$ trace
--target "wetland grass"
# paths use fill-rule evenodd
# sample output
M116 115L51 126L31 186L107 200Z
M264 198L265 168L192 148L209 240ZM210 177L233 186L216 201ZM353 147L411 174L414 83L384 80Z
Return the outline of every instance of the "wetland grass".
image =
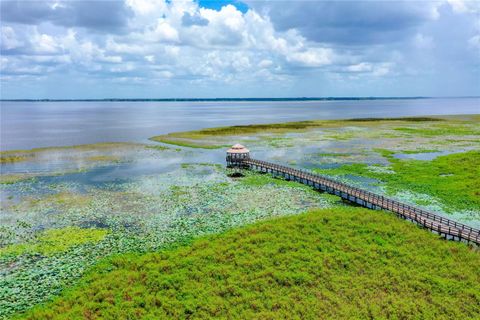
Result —
M248 319L301 318L306 319L329 318L373 318L474 319L480 314L480 253L458 242L447 242L386 212L377 212L361 208L338 208L311 211L305 214L270 220L194 241L187 245L144 255L132 254L117 256L98 265L75 287L68 290L51 302L39 306L18 317L24 319L79 319L110 318L121 319L144 318L190 318L200 319L215 318Z
M27 154L20 154L6 153L0 155L0 164L13 163L25 161L33 157L33 155Z
M263 133L280 134L294 132L304 132L308 130L322 128L337 128L354 125L359 126L375 126L392 123L397 124L441 122L446 120L441 118L427 117L406 117L402 118L365 118L341 120L319 120L266 124L242 125L223 127L210 128L193 131L169 133L169 134L151 137L150 140L174 145L195 148L213 149L226 147L230 146L218 143L218 138L228 136L242 136ZM337 134L332 135L331 138L345 140L353 138L354 134L350 133L346 136ZM270 141L275 147L275 140ZM272 139L280 139L278 138L269 138Z
M361 163L349 164L329 169L314 169L317 173L342 176L348 174L376 179L386 186L388 192L394 194L405 190L428 195L441 201L447 211L462 210L480 210L480 151L473 151L440 156L430 161L407 159L397 159L392 156L393 152L388 150L376 150L390 161L389 172L382 172L382 170L375 170L378 166Z
M38 156L43 154L48 155L48 153L59 152L82 151L105 151L120 148L129 148L143 146L142 144L123 142L104 142L106 143L85 144L81 145L65 146L46 147L29 149L30 150L16 150L0 151L0 162L1 164L25 161L34 159Z

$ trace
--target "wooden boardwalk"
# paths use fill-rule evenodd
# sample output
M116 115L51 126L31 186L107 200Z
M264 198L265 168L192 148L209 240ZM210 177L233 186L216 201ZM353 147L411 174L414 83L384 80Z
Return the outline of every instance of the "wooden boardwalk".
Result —
M354 187L348 185L320 175L314 174L310 172L296 169L264 161L247 158L248 159L237 160L236 166L240 166L268 173L311 186L316 189L340 196L345 199L371 209L381 209L388 210L395 213L402 218L409 220L434 232L448 239L473 243L480 246L480 230L468 226L454 221L435 213L423 210L380 195Z

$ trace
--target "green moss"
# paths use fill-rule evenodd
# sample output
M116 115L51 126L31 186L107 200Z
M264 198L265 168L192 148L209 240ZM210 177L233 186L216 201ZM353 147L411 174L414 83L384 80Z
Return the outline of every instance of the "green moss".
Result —
M132 318L186 318L205 319L212 318L265 319L298 318L306 319L329 318L333 319L370 318L474 319L480 314L480 254L461 243L439 240L437 236L399 219L392 214L357 208L345 208L313 211L307 214L272 220L195 241L190 245L170 250L143 255L122 255L97 266L80 284L52 302L38 307L21 317L28 319L62 319L95 318L125 319Z
M429 195L439 200L446 206L448 211L455 210L471 210L480 208L480 151L473 151L437 157L431 161L396 159L391 156L392 151L386 150L377 150L391 162L389 169L393 170L395 174L387 173L376 170L369 170L373 167L366 164L352 164L330 169L314 169L319 173L331 175L341 175L350 174L378 179L384 183L390 193L405 191L411 191Z
M0 256L30 254L38 254L46 256L65 251L74 246L90 242L97 242L102 240L106 235L108 231L101 229L83 229L76 227L68 227L60 229L51 229L41 233L32 241L28 243L18 244L11 245L0 249Z

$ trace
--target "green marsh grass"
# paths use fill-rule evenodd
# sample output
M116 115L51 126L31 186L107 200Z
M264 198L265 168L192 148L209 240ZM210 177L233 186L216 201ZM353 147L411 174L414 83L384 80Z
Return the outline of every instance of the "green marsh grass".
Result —
M407 159L399 159L392 157L393 152L388 150L376 150L390 161L389 169L393 173L376 170L369 170L377 167L361 163L349 164L337 168L327 169L315 169L314 172L330 175L342 175L349 174L367 177L379 180L384 184L390 193L394 193L406 190L429 195L438 199L447 207L447 211L480 209L480 151L474 151L440 156L430 161Z
M397 124L402 123L407 124L411 122L419 123L423 122L444 121L440 118L426 117L407 117L405 118L374 118L358 119L336 120L321 120L303 121L268 124L242 125L211 128L193 131L169 133L169 134L151 137L150 140L186 147L212 149L220 148L229 146L209 141L209 142L204 141L210 139L214 140L218 137L248 135L262 133L273 133L278 134L292 132L304 132L311 129L322 128L335 128L354 125L361 126L368 126L379 125L384 122L388 123L393 122ZM351 133L341 135L340 133L336 135L334 133L330 138L345 140L353 137ZM272 140L272 145L279 142Z
M94 268L79 285L67 291L51 302L37 307L20 317L26 319L160 319L165 318L188 319L274 319L289 318L312 319L326 318L337 319L381 318L404 319L474 319L480 315L480 253L460 243L441 240L435 235L399 219L392 214L359 208L338 208L312 211L306 214L270 220L194 241L188 245L145 255L122 255L106 261Z
M81 145L67 146L61 146L49 147L35 148L28 150L16 150L0 151L0 163L4 163L19 162L23 161L32 160L39 154L47 154L51 152L66 151L101 151L118 148L126 147L130 148L135 147L142 146L141 144L124 142L104 142L106 143L85 144Z

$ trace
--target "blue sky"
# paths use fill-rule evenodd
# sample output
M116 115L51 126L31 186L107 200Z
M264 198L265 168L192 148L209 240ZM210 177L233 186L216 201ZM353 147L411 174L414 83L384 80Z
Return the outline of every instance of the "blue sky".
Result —
M352 96L480 96L480 2L456 0L434 1L311 1L272 1L250 0L241 1L145 0L35 0L25 1L1 0L1 24L1 98L109 98L234 97Z

